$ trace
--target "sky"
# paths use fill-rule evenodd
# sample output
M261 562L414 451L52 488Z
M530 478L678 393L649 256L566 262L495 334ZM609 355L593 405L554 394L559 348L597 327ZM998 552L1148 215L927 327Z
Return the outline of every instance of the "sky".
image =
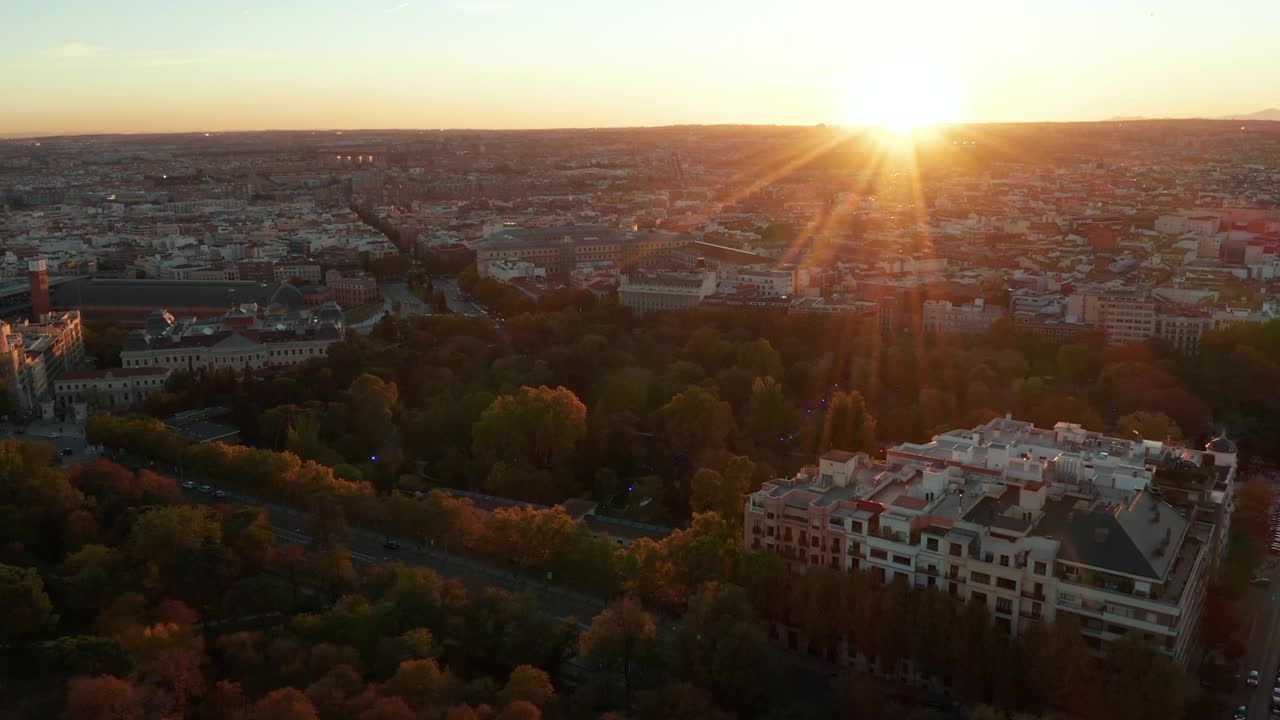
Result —
M298 128L511 128L637 126L707 123L912 125L927 122L997 122L1095 120L1118 116L1181 117L1246 113L1280 105L1280 0L893 0L304 0L41 0L6 3L0 14L0 135L96 132L182 132Z

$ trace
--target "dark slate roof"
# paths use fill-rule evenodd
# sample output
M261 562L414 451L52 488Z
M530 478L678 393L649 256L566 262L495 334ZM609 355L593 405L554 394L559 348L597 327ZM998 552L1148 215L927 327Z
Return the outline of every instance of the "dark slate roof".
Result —
M59 286L51 292L53 305L57 307L102 307L119 306L165 308L228 307L233 303L266 303L276 290L277 284L270 285L243 281L189 281L83 278Z
M1099 509L1077 508L1075 498L1067 497L1046 502L1044 515L1037 527L1036 534L1056 539L1060 542L1059 559L1118 573L1162 581L1170 568L1186 529L1187 522L1171 507L1141 492L1130 505ZM1156 552L1167 530L1170 540L1163 552ZM1159 504L1158 520L1153 520L1152 508Z

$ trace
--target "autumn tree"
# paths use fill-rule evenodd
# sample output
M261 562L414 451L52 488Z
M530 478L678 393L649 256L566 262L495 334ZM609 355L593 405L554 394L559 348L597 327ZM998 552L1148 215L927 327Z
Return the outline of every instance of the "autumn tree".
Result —
M144 716L141 697L138 691L131 683L111 675L102 675L95 677L78 677L71 680L68 685L65 720L141 720Z
M1162 442L1167 440L1175 442L1181 441L1183 437L1181 429L1169 416L1162 412L1137 411L1121 417L1116 422L1116 435L1125 438L1139 437L1146 440Z
M539 708L545 708L555 700L556 696L555 690L547 673L541 669L528 665L520 665L513 670L507 682L498 695L498 704L504 707L515 701L526 701Z
M291 687L284 687L271 692L254 704L250 716L252 720L320 720L315 708L303 692Z
M656 636L656 627L653 619L635 598L627 596L595 616L589 628L580 638L579 651L581 655L601 661L611 668L618 667L622 675L624 691L624 706L630 713L633 672L637 660L651 650Z

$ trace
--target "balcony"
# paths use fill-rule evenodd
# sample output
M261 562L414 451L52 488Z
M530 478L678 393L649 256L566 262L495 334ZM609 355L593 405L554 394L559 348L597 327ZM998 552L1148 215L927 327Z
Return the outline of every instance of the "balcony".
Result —
M1022 597L1024 598L1041 602L1045 602L1046 598L1042 591L1040 592L1032 590L1024 590L1021 593Z

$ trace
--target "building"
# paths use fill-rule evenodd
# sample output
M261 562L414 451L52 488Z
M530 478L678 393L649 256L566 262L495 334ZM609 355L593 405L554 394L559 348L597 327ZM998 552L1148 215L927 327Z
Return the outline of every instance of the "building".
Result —
M1156 335L1155 304L1148 288L1108 286L1083 290L1068 297L1066 315L1068 321L1097 326L1105 333L1108 344L1117 345L1132 342L1145 342Z
M697 306L716 290L716 273L708 270L687 271L636 270L622 275L618 290L619 303L640 313L662 310L674 310Z
M76 279L56 286L53 295L54 308L76 308L87 321L113 320L126 325L138 325L154 308L166 308L176 315L204 317L220 315L235 305L250 303L265 307L275 303L289 304L296 301L300 304L296 289L284 283L263 284L258 282L224 281L219 282L133 279L114 279L93 277Z
M260 369L292 365L326 355L329 346L343 338L345 331L341 310L333 303L316 310L305 309L289 312L269 312L252 305L244 305L213 320L199 321L194 318L176 320L167 312L155 311L146 320L146 329L133 331L127 338L121 354L124 369L155 367L191 371L202 369Z
M50 312L52 308L49 286L49 279L46 261L42 259L36 259L28 262L30 291L32 302L32 317L41 318Z
M694 237L687 234L652 231L635 231L603 226L567 226L546 228L503 228L472 246L476 253L477 271L481 277L489 277L491 264L500 260L520 260L544 268L549 277L566 278L579 264L602 261L615 263L626 269L667 265L671 262L673 251L694 241Z
M766 265L736 267L728 279L721 279L718 285L719 291L723 293L749 294L758 297L790 297L795 294L795 273L791 270L774 268ZM717 269L717 278L721 272Z
M987 305L983 298L976 298L971 304L955 305L950 300L926 300L923 304L923 329L927 333L971 335L985 334L995 322L1008 316L1005 309L994 305Z
M1211 329L1212 321L1207 312L1193 310L1175 311L1170 308L1157 312L1154 319L1154 336L1167 343L1176 350L1185 353L1194 353L1198 351L1203 335Z
M899 578L913 587L939 587L960 600L984 603L998 627L1014 638L1035 621L1071 615L1081 624L1087 643L1099 651L1125 635L1139 635L1182 664L1188 663L1207 584L1213 576L1225 528L1221 522L1235 471L1234 447L1223 442L1203 453L1152 441L1111 438L1065 421L1048 430L1003 417L971 430L952 430L924 443L890 447L882 464L865 455L832 450L792 478L773 480L748 497L744 510L744 543L750 550L779 553L796 573L815 566L873 573L887 583ZM1166 501L1160 476L1168 474L1170 484L1186 478L1201 494L1188 504Z
M315 262L307 260L283 260L274 264L273 277L269 282L289 282L293 285L295 280L300 280L302 285L322 283L321 266Z
M329 271L326 283L332 292L334 301L342 308L352 308L376 302L381 299L381 293L376 278L365 272L353 273L344 275L335 271Z
M80 313L73 311L47 313L36 323L24 321L16 325L0 322L0 359L3 363L0 374L16 407L25 413L34 413L51 395L51 383L65 373L78 369L84 362L83 334Z
M241 281L263 283L272 283L276 281L275 262L270 259L262 258L242 259L237 265L238 276Z
M91 413L96 410L110 412L129 410L141 404L147 397L164 389L165 383L172 371L164 367L133 367L72 371L54 381L54 398L57 409L63 412L70 410L78 403L84 403Z

